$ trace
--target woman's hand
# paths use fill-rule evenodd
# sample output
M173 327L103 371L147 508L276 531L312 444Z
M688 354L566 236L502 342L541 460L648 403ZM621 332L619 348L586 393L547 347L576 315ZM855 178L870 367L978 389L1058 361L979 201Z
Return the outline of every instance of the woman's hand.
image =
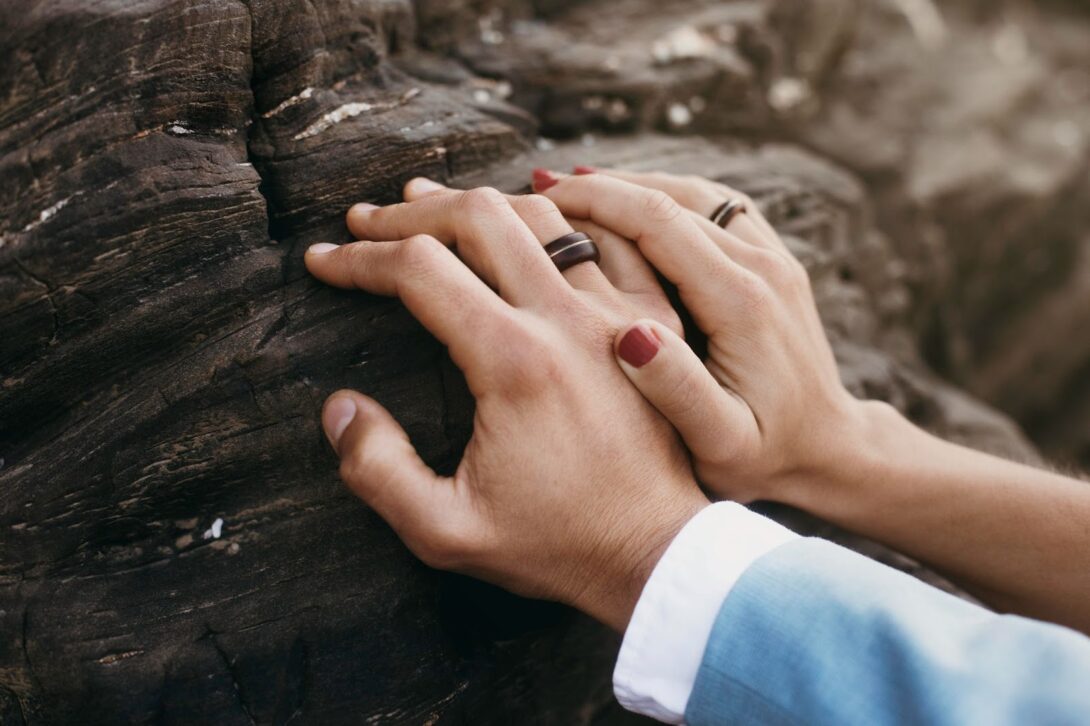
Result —
M332 394L323 411L323 426L341 461L341 476L350 488L385 518L415 554L432 566L477 576L520 594L565 602L623 630L649 573L672 537L707 501L697 488L685 453L669 424L629 385L613 361L612 342L621 324L656 307L632 305L634 298L615 288L597 266L584 262L561 275L542 248L543 243L572 231L551 202L537 196L515 208L507 197L489 188L464 192L446 191L383 208L357 204L348 215L349 228L362 241L341 246L316 244L306 253L307 268L319 279L336 286L395 296L447 347L477 401L473 435L453 478L438 477L421 459L394 418L374 400L349 390Z
M585 219L634 241L644 256L677 287L682 301L708 339L708 359L702 362L677 334L654 320L638 320L618 335L616 350L625 374L677 429L692 453L698 479L717 495L740 501L771 499L790 502L795 491L827 480L851 461L851 445L862 418L861 405L842 386L835 361L819 319L806 272L750 200L727 187L698 178L583 169L577 176L535 173L535 189L554 201L568 219ZM708 219L717 206L733 197L742 199L747 207L723 230Z
M806 274L751 202L723 231L706 219L723 200L742 196L729 188L699 179L658 174L603 172L563 178L538 176L537 186L570 217L585 217L636 241L647 259L678 286L683 301L710 339L706 365L672 332L650 319L628 327L617 337L622 369L651 402L673 423L693 452L698 477L718 495L743 500L762 498L788 503L905 553L943 573L993 607L1065 624L1090 633L1090 570L1084 564L1090 548L1090 484L1016 464L945 442L918 429L885 403L855 401L840 384L835 363L818 318Z

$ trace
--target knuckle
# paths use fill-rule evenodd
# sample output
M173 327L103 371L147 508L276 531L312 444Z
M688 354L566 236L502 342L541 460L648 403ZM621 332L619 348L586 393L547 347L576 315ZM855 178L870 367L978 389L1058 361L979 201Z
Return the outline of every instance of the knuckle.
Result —
M687 174L680 177L680 181L687 185L695 192L706 193L710 193L714 192L714 184L704 177L694 174Z
M419 234L410 237L402 241L398 249L398 262L408 271L422 272L434 268L441 258L443 245L435 238L429 235Z
M554 389L564 376L564 367L554 350L541 336L522 331L517 340L517 344L511 347L506 358L506 379L513 394L520 395L528 395Z
M687 187L692 193L707 196L711 196L715 195L715 184L704 177L696 174L687 174L679 177L679 181Z
M501 349L519 345L527 334L525 322L521 311L510 308L504 308L493 319L490 327L497 347Z
M724 436L720 437L716 446L707 452L703 452L696 467L699 473L712 477L718 472L739 467L746 460L746 452L744 443L736 433L730 432ZM700 470L705 467L710 470L706 473Z
M788 281L791 287L798 289L803 289L808 290L810 287L810 282L809 273L805 266L794 256L787 254L785 256L787 260L786 264Z
M766 308L771 301L773 294L772 289L766 281L757 275L748 272L739 277L736 289L736 294L743 307L752 312L757 312Z
M366 243L362 242L352 242L352 243L341 245L334 254L343 255L343 263L351 267L353 267L362 263L367 252Z
M700 460L695 467L699 470L707 470L699 472L709 477L715 477L715 472L731 471L741 479L744 474L751 472L754 465L767 458L761 450L759 439L754 436L753 429L738 425L722 427L715 439L715 446L701 452ZM735 498L735 492L732 492L731 498Z
M360 455L357 447L353 447L343 454L338 472L342 482L354 490L364 489L370 484L368 472L364 465L364 458Z
M661 407L667 418L684 418L691 417L692 413L701 408L700 391L698 376L698 371L690 368L683 371L673 379L665 393Z
M715 257L708 262L708 274L712 279L721 280L729 279L733 277L737 266L730 261L725 255L721 255Z
M645 214L652 220L658 222L670 222L678 218L682 211L680 205L668 194L660 190L653 190L646 193L643 197L642 203Z
M398 469L390 465L379 457L374 456L374 449L367 453L361 439L344 455L340 463L339 473L342 480L352 491L369 505L373 505L375 498L385 496L385 493L399 491L396 483Z
M367 222L367 229L381 231L386 239L395 239L406 235L405 216L405 202L381 207L371 212Z
M486 328L483 332L482 345L494 352L483 363L490 381L499 389L507 389L511 387L510 382L520 377L522 369L532 364L531 356L536 352L538 345L535 334L529 329L523 310L506 309L490 318Z
M542 246L529 230L525 222L517 217L510 219L505 219L494 226L496 237L502 241L503 249L510 251L518 249L536 249ZM516 257L511 260L512 264L519 265L524 264L524 258ZM485 245L489 244L490 240L481 240Z
M727 198L741 202L744 210L746 214L759 214L759 209L755 204L752 198L747 194L731 186L722 185L723 198Z
M665 326L669 330L680 336L684 336L684 327L680 316L667 299L651 304L651 317L657 320Z
M499 209L509 206L506 196L495 188L489 187L479 187L463 193L459 199L458 206L461 210L470 213L492 213Z
M740 193L732 187L720 181L710 180L708 182L709 187L718 195L722 197L728 197L732 198L737 197Z
M544 388L551 389L563 378L564 365L548 346L538 343L525 349L521 358L518 362L521 381L527 385L528 392L535 392Z
M764 273L769 282L774 288L782 290L792 290L808 285L808 275L805 269L798 260L789 254L774 250L769 252L763 262Z
M560 211L554 202L550 199L544 196L536 194L527 195L518 199L519 210L524 217L535 220L546 220L560 216Z
M760 263L761 269L768 281L777 287L789 281L794 272L789 260L786 256L776 251L761 252Z
M553 391L564 380L566 368L560 358L550 351L537 357L534 368L535 374L531 380L537 390L543 390Z

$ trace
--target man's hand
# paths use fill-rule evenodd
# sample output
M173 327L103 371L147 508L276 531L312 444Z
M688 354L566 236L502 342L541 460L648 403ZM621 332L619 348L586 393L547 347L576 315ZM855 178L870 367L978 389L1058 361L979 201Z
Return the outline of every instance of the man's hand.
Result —
M643 255L677 287L682 301L708 339L708 359L701 362L680 337L654 320L641 320L625 327L617 339L617 354L628 377L677 429L692 452L698 479L717 495L744 502L762 498L791 502L793 492L801 487L814 488L851 460L850 445L863 418L862 406L844 388L817 313L806 272L751 201L735 190L695 177L583 169L576 176L535 174L535 186L570 219L586 219L636 242ZM723 230L707 218L718 205L732 198L742 199L747 207Z
M341 463L341 475L348 486L390 523L409 548L429 565L477 576L520 594L568 603L620 630L625 627L647 576L672 538L707 501L696 485L685 453L670 426L628 383L612 357L612 341L623 322L649 313L615 288L597 267L586 262L560 274L541 246L573 230L549 201L535 195L515 209L507 197L490 188L462 192L451 190L383 208L357 204L348 215L349 228L362 241L342 246L314 245L305 256L308 269L327 284L396 296L448 348L477 401L473 435L453 478L439 478L419 457L402 428L376 401L353 391L338 391L327 400L321 420Z

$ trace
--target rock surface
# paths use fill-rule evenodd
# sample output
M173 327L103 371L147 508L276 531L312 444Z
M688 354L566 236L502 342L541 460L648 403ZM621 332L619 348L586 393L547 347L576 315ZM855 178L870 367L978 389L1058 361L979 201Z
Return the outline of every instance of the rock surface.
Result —
M1090 351L1078 345L1086 314L1086 237L1069 239L1059 219L1042 270L1024 262L1040 218L1085 206L1085 155L1056 153L1047 137L1084 97L1033 104L1042 70L1029 67L1019 90L995 91L994 112L1011 126L985 129L972 173L939 163L980 125L955 88L932 102L938 119L896 125L899 97L870 99L881 114L865 114L866 60L883 52L878 34L908 44L890 9L860 14L854 2L770 3L423 0L154 0L0 4L0 544L0 723L617 723L635 721L613 703L609 680L617 637L560 607L521 600L418 564L383 523L342 489L316 420L320 402L334 388L353 387L377 396L405 424L427 462L452 469L470 432L472 400L443 350L393 301L323 288L305 276L300 254L313 241L346 239L342 212L352 201L392 202L412 175L522 191L532 167L584 163L673 170L719 178L752 193L806 263L847 384L860 395L884 398L939 434L1026 461L1039 456L1011 420L937 377L923 361L978 382L975 388L1030 419L1066 399L1065 421L1090 421L1090 388L1070 397L1071 381L1085 380ZM791 512L773 511L800 529L826 534L938 583L914 563ZM1014 314L1004 292L1049 312L1057 336ZM957 30L987 47L985 21L964 19ZM968 179L989 181L977 204L963 204ZM952 233L965 227L979 236L976 251L956 246ZM1050 46L1050 59L1082 57L1073 41ZM1025 176L994 173L1011 158L1028 160ZM1013 198L1020 213L1005 223L992 217ZM1087 442L1076 435L1056 448L1075 452ZM1027 350L1007 358L1008 338ZM1034 371L1029 392L1014 384ZM905 231L918 218L929 233Z
M1086 233L1090 211L1090 27L1085 15L1042 10L1043 3L944 3L935 33L913 26L894 7L921 3L878 3L861 16L857 39L825 94L822 113L793 129L792 137L859 173L872 190L880 222L908 264L918 331L926 357L940 372L1019 419L1052 457L1090 469L1090 275L1090 237Z

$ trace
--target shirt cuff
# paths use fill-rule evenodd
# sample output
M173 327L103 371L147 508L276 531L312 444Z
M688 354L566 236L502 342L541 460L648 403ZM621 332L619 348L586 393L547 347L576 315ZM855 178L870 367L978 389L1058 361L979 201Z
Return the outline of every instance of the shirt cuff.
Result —
M626 709L669 723L683 724L685 710L703 658L704 651L719 612L729 592L747 568L763 555L799 537L786 528L733 502L721 502L706 507L685 525L669 546L653 571L641 594L624 637L613 677L615 696Z

